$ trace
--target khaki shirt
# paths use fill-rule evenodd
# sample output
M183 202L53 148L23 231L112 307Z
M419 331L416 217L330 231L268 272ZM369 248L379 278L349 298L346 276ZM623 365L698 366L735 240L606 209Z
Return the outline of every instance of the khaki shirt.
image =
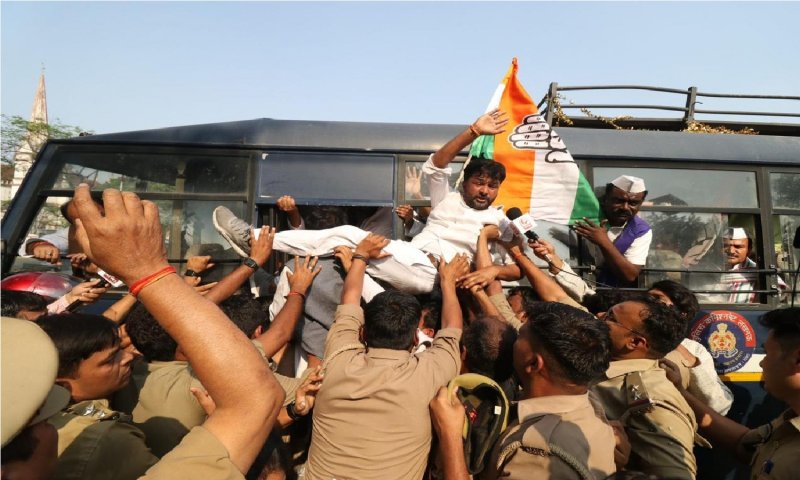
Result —
M163 362L155 361L150 363L139 362L135 365L131 382L138 393L132 410L133 422L145 433L147 443L155 455L161 457L177 446L183 437L194 427L201 425L206 420L206 413L189 388L205 389L195 375L187 361L175 361ZM285 405L294 400L296 390L302 380L274 374L286 393ZM253 341L263 357L263 351L259 342Z
M550 396L521 400L518 404L518 419L507 428L493 448L490 459L480 477L485 480L504 479L581 479L581 475L560 456L552 452L551 445L559 448L571 457L595 478L603 478L616 471L614 460L615 440L613 430L605 420L603 413L596 410L589 400L588 394Z
M800 473L798 473L800 454L800 416L788 409L778 418L767 424L750 431L741 438L739 448L743 453L752 454L751 467L751 476L752 480L771 479L797 479Z
M626 468L668 478L694 479L697 469L693 448L697 426L693 412L681 394L666 377L664 370L659 367L657 360L645 359L612 361L606 373L607 379L591 388L603 406L609 420L620 420L625 427L631 446L630 460Z
M306 472L306 479L382 479L420 479L423 475L430 448L432 432L428 404L440 387L446 385L460 370L460 329L445 328L437 332L431 347L417 355L408 351L376 348L367 350L359 341L359 330L364 323L362 308L352 305L340 305L326 341L325 366L325 380L317 396L313 413L312 438Z
M106 400L95 400L76 403L48 420L58 431L58 462L54 479L59 480L98 479L137 479L158 460L145 445L144 434L129 422L130 416L111 410Z
M152 480L194 479L209 480L240 480L245 478L231 461L228 452L216 437L202 426L193 428L183 439L178 446L147 471L141 479Z

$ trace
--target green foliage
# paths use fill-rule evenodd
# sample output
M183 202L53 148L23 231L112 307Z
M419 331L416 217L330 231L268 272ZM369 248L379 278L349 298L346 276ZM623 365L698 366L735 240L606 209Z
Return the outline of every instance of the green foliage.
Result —
M12 116L2 115L2 141L0 154L2 162L9 164L13 163L14 156L18 148L27 135L37 136L38 135L45 136L50 139L61 139L74 137L79 135L84 130L77 126L67 125L62 123L57 118L54 123L32 122L25 119L19 116Z

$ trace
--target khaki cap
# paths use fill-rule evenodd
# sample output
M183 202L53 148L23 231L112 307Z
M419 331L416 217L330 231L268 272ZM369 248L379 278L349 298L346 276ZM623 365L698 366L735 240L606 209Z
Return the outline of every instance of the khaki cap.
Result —
M58 368L58 353L55 346L47 334L34 322L12 318L3 317L1 325L2 389L1 413L2 417L2 446L6 445L27 426L41 422L62 410L69 403L70 395L67 390L54 384Z

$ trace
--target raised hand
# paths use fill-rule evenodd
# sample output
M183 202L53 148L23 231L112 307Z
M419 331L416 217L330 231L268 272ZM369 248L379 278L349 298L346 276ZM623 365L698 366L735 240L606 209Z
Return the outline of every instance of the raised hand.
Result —
M91 198L89 186L81 183L75 190L74 204L78 212L76 223L76 238L82 250L94 263L107 272L121 279L129 285L168 266L165 254L160 220L157 206L149 201L143 201L134 193L108 189L103 192L104 215Z
M98 287L97 284L101 282L101 279L94 279L89 281L78 284L69 292L66 295L68 303L71 303L75 301L80 301L86 303L91 303L97 300L107 291L108 287Z
M186 266L188 270L192 270L198 273L201 273L215 266L210 255L204 256L192 256L188 258Z
M273 243L276 229L268 226L262 226L257 239L255 238L253 228L250 232L250 245L251 249L250 256L259 266L263 266L267 261L271 255L273 248Z
M294 409L296 414L303 416L307 415L314 406L316 395L322 385L323 378L322 367L321 365L315 368L306 378L298 388L295 394L295 405Z
M407 166L406 170L405 181L406 198L413 198L418 199L423 198L421 191L421 179L422 173L420 169L414 166Z
M395 210L395 212L399 218L403 220L405 228L410 228L413 223L413 208L409 205L399 205Z
M493 135L503 133L505 125L507 124L509 120L506 113L502 112L498 109L495 109L481 116L474 122L473 127L482 135Z
M344 246L338 246L334 248L334 255L340 262L342 266L345 271L345 273L349 272L352 265L352 261L353 251L350 247Z
M32 252L31 252L34 258L56 265L60 265L60 250L52 244L45 241L40 241L33 244Z

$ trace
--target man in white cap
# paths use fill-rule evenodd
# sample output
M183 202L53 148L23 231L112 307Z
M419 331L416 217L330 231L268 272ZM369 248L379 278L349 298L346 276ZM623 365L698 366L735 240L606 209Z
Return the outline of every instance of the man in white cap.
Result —
M626 175L622 175L606 185L606 191L601 203L605 217L599 225L586 218L575 223L575 232L593 244L594 248L592 254L602 267L598 279L603 284L617 287L636 286L636 281L643 266L645 265L652 237L652 232L649 224L637 215L647 193L646 187L643 179Z
M56 429L46 421L67 405L70 395L65 389L54 384L58 367L58 354L53 343L40 327L31 321L2 317L2 443L0 477L5 478L50 478L54 473L57 460L58 435Z
M725 263L725 269L730 272L723 275L721 283L722 288L729 291L726 301L730 303L757 303L757 294L752 292L758 288L758 275L753 272L743 272L743 270L759 268L757 264L750 256L753 245L752 237L748 234L744 228L734 227L727 228L723 236L723 251ZM784 281L776 275L776 284L779 291L783 291L788 288Z

